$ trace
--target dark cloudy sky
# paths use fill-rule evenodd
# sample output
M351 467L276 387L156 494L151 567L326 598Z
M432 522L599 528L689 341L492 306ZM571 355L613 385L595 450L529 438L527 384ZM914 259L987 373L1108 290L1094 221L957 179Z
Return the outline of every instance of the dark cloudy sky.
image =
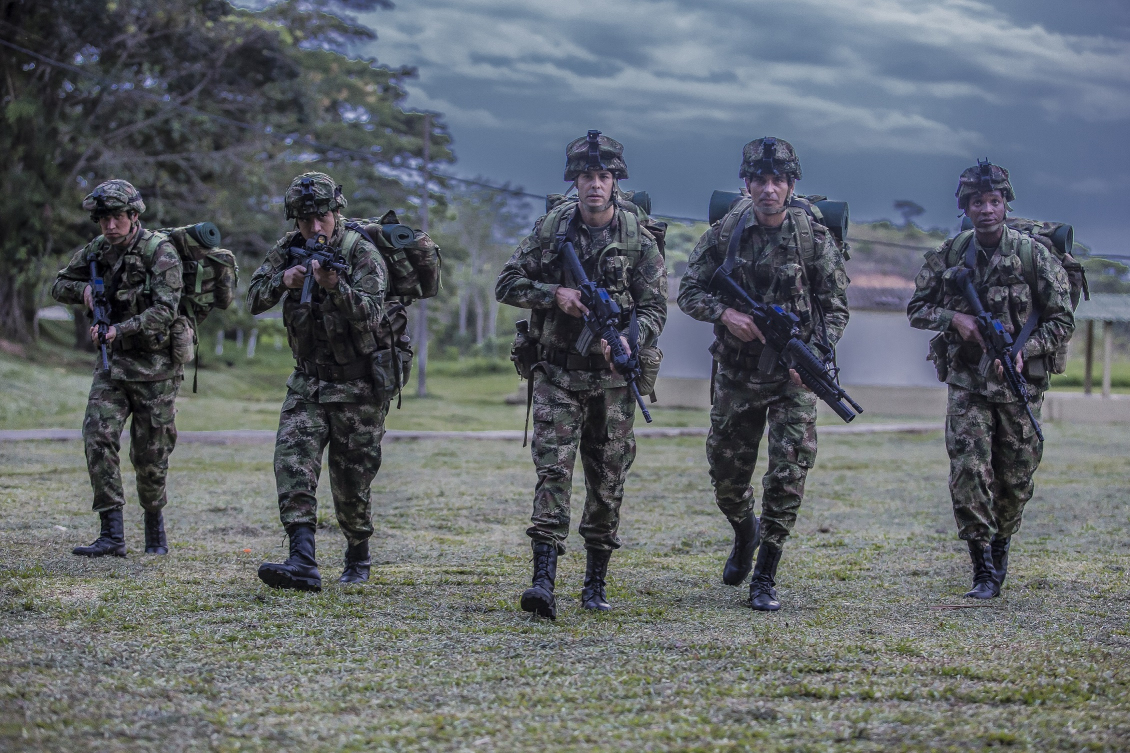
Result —
M387 65L417 65L420 77L410 84L409 106L443 113L454 137L458 174L515 182L536 193L561 191L564 143L596 127L625 144L631 178L624 186L650 191L655 212L702 217L713 188L735 188L742 144L755 137L774 134L795 144L804 166L800 191L849 200L855 219L894 218L893 200L912 199L927 208L924 225L957 226L953 193L960 170L986 156L1011 170L1017 193L1016 214L1074 223L1078 238L1104 252L1130 254L1126 230L1130 192L1130 2L1126 0L605 0L399 0L397 7L365 18L380 36L368 52Z

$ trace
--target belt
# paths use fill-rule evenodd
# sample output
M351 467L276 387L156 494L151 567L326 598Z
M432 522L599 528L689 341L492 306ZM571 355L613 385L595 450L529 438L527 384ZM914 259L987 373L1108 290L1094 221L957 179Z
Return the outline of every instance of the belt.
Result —
M364 378L367 379L371 377L371 367L369 361L358 361L343 365L333 364L321 364L309 361L300 360L297 365L300 370L309 376L316 377L320 380L334 382L345 382Z
M610 370L609 364L602 354L585 356L567 351L544 347L540 347L541 355L541 360L563 369L578 371L601 371Z

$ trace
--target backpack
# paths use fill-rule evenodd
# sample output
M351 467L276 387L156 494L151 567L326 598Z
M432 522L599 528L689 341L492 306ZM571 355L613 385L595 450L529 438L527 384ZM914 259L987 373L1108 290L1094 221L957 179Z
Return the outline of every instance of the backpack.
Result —
M637 222L656 243L659 253L665 260L665 236L667 229L667 223L651 218L651 199L646 191L624 191L617 189L616 198L618 207L624 210L630 215L634 215ZM550 227L555 229L563 212L578 203L578 197L559 194L551 194L546 197L546 212L547 218L543 223L543 228ZM559 207L561 213L554 215L554 221L550 222L548 216Z
M199 339L198 334L199 325L213 309L226 310L234 300L238 279L238 265L234 252L219 247L221 238L218 228L212 222L203 222L192 225L158 230L148 242L146 252L152 254L161 240L168 239L176 250L183 264L183 287L178 312L178 320L182 317L188 322L174 322L174 359L186 362L190 348L194 365L193 393L197 393ZM183 352L183 356L177 357L177 351Z
M805 217L801 217L799 212L790 212L800 229L804 226L810 226L813 221L827 228L830 232L835 243L846 261L850 259L847 238L849 223L849 208L846 202L828 200L824 195L794 195L789 204L789 209L802 210ZM723 220L733 212L737 203L749 197L743 192L732 192L717 190L712 194L708 208L708 216L710 224ZM810 232L807 237L801 237L802 244L812 240ZM736 223L738 217L734 217L731 222Z
M426 233L414 230L400 223L395 212L390 210L379 219L350 219L345 221L346 231L352 231L367 239L378 249L385 261L389 272L389 294L403 298L416 300L434 297L442 287L441 275L442 267L441 250ZM352 243L347 238L342 247L352 248Z

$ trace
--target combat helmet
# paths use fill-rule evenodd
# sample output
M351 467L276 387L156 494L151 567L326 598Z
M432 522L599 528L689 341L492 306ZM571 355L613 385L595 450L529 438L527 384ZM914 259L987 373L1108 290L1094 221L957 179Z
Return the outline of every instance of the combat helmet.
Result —
M1006 203L1016 200L1014 190L1010 182L1008 170L987 160L978 160L977 165L966 169L959 178L959 185L955 195L960 209L965 210L971 196L996 190L1000 191Z
M286 219L296 219L329 211L336 211L346 206L347 202L342 193L342 187L326 174L319 172L307 172L297 177L292 181L285 194Z
M574 181L583 172L595 170L609 170L616 180L628 179L628 174L626 164L623 158L623 145L607 136L603 136L599 130L589 130L587 136L576 139L568 144L566 148L567 161L564 176L564 181Z
M130 183L124 180L116 179L111 179L100 184L89 194L85 197L82 203L82 208L90 213L91 219L96 222L101 218L125 210L131 210L141 214L145 211L146 206L139 191Z
M784 175L798 181L802 176L801 165L793 147L789 142L775 137L764 137L747 143L743 149L743 158L738 177L746 179L759 175Z

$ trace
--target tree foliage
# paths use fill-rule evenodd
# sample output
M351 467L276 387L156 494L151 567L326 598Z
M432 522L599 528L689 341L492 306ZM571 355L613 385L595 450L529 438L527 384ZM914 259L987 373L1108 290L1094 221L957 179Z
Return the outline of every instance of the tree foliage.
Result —
M411 68L387 68L348 55L358 44L373 40L375 32L355 22L348 13L390 6L387 0L289 0L263 4L256 10L239 9L221 0L0 0L0 187L0 335L26 340L32 315L58 262L97 231L79 207L83 195L107 177L124 177L141 189L149 208L142 220L151 228L212 219L221 227L226 243L253 264L285 227L281 197L292 176L309 169L324 169L343 184L351 215L372 215L390 208L411 209L416 191L412 182L422 157L423 114L405 112L403 81L416 73ZM431 162L452 160L446 127L432 116Z

